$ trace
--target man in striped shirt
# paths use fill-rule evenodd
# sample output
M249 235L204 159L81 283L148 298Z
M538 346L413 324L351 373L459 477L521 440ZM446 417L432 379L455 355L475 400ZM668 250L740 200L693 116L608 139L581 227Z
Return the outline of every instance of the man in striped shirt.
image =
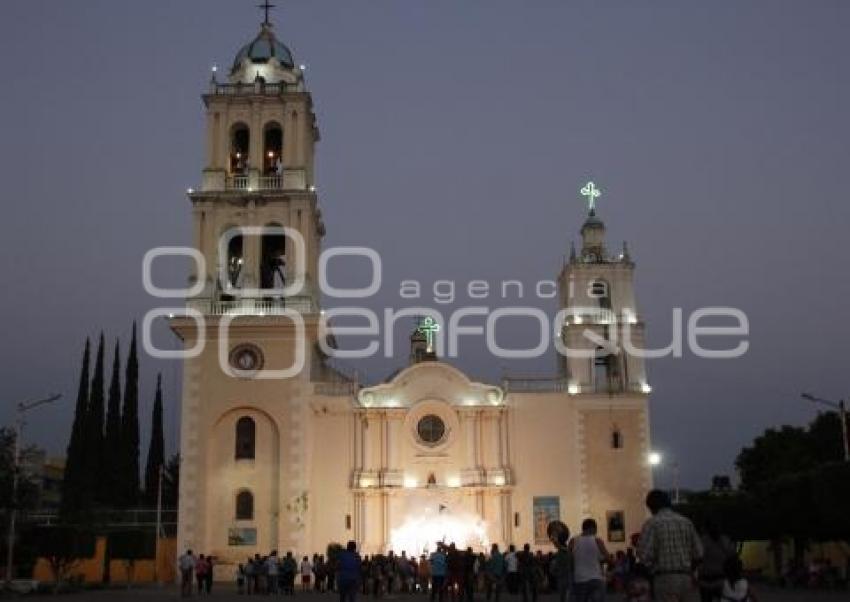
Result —
M646 504L653 516L646 521L642 530L638 547L638 555L641 561L652 570L655 600L666 602L683 602L691 599L694 594L694 571L702 557L702 547L700 539L691 521L673 511L671 502L667 493L659 490L653 490L647 495Z

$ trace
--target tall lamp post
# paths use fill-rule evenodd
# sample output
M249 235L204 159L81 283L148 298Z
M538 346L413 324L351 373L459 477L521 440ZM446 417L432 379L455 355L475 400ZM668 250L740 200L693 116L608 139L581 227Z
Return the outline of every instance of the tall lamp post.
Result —
M5 582L7 589L11 585L14 562L14 548L17 513L17 503L19 479L21 447L20 442L24 424L24 414L29 411L39 406L54 402L60 398L61 394L56 394L49 397L35 401L19 402L16 407L17 416L16 420L13 457L13 473L12 477L11 506L7 539L7 549Z
M841 422L844 453L844 460L850 463L850 441L848 441L848 433L847 424L848 414L844 400L834 401L820 398L808 393L802 393L801 397L806 400L833 408L838 411L839 417Z

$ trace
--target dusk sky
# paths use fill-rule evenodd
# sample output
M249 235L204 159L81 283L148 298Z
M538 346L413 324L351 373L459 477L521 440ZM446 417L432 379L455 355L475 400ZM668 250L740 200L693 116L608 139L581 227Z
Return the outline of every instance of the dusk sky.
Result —
M750 324L750 351L740 360L705 360L692 355L649 362L653 446L667 459L656 479L669 486L676 461L685 487L707 487L713 474L731 474L738 451L766 427L811 421L817 409L799 399L802 390L835 400L850 395L847 343L850 156L850 4L844 0L733 2L668 1L634 2L379 0L281 2L272 14L276 33L305 65L322 136L317 155L319 197L328 231L324 246L359 245L375 248L384 259L383 288L366 306L374 308L428 305L445 312L470 303L463 290L470 279L527 282L525 299L490 297L483 305L540 307L554 316L556 303L530 295L536 281L555 278L587 212L577 190L590 178L604 190L598 204L612 251L628 240L637 268L638 311L646 320L650 347L669 344L673 310L726 305L746 311ZM143 292L141 258L154 245L190 245L191 206L184 191L200 183L204 148L203 94L215 63L227 71L237 50L256 35L261 17L254 0L190 0L155 2L5 0L0 7L2 212L3 335L0 424L13 424L15 402L60 392L62 402L29 415L25 440L65 454L84 339L105 331L110 349L119 335L125 357L131 322L163 303ZM143 454L157 370L162 371L166 390L167 449L177 451L180 366L141 357ZM496 383L502 374L553 374L554 351L535 361L513 362L491 357L471 339L452 362L476 376ZM408 361L405 345L391 357L360 363L372 383ZM519 319L504 324L504 344L533 346L536 325ZM457 281L457 303L439 307L428 291L437 279ZM156 273L160 284L185 282L187 264L163 261ZM398 298L399 282L418 279L426 292L417 303ZM338 284L363 285L362 264L337 268ZM161 326L156 342L174 348L177 342Z

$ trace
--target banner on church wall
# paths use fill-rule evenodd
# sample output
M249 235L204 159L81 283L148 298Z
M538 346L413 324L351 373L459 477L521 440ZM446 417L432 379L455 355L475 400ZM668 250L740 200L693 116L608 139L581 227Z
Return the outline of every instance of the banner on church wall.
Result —
M544 544L549 542L547 531L547 527L551 521L560 520L560 498L557 496L540 496L538 497L533 497L533 518L534 540L535 544Z

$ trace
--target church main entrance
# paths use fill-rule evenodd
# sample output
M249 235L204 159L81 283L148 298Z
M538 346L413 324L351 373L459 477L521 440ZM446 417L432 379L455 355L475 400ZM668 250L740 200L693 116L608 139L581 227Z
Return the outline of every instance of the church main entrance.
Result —
M466 507L464 496L459 492L442 488L431 490L418 490L405 496L400 515L396 519L390 533L390 543L393 550L397 553L404 551L409 555L418 555L434 551L437 542L448 544L455 543L458 548L472 547L475 551L485 551L490 543L487 535L488 525L478 514L469 511Z

